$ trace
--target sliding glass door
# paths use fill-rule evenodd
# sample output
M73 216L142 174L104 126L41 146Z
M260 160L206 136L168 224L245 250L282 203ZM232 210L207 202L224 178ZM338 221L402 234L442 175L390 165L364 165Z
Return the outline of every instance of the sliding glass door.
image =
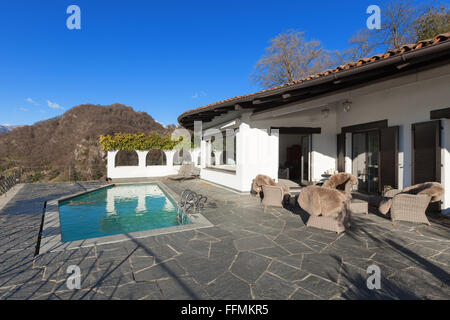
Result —
M372 131L352 133L352 174L358 178L358 191L370 193L377 193L379 190L379 143L380 137L378 129Z
M301 184L306 185L307 185L310 180L310 157L311 139L311 135L305 135L307 136L302 136L301 141L301 166L300 171Z

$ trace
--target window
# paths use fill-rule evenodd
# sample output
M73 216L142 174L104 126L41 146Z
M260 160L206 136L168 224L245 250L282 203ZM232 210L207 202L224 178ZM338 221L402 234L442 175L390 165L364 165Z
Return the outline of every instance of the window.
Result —
M184 162L192 162L192 158L189 151L181 149L175 153L173 160L173 165L180 165Z
M215 143L215 137L211 137L209 141L207 141L207 154L209 154L209 161L207 161L207 167L212 168L225 170L230 171L236 171L236 138L237 130L232 131L228 130L226 131L222 131L223 140L220 148L217 147L217 143Z
M151 166L166 165L167 163L166 157L165 153L161 150L157 149L152 149L147 153L146 160L146 166Z
M115 159L115 165L116 167L121 166L137 166L139 165L139 161L137 152L133 150L121 150L116 154Z

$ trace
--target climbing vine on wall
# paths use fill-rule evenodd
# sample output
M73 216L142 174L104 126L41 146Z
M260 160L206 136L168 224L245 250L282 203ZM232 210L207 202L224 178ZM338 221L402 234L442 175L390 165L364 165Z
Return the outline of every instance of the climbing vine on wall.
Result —
M178 144L182 142L182 137L177 141L172 140L170 136L161 136L156 133L148 135L141 133L133 134L121 133L117 133L113 135L100 136L100 143L104 151L121 150L139 150L141 151L154 149L167 150L171 150L175 148Z

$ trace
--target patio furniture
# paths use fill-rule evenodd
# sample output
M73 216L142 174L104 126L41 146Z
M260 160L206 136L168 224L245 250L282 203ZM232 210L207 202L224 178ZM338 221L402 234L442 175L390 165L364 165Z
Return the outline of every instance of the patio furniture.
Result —
M196 178L200 177L201 169L197 167L194 166L192 170L192 176L196 177Z
M430 203L434 203L440 201L444 193L444 189L440 183L436 182L429 182L415 185L405 188L402 190L392 189L384 193L384 199L380 204L379 209L380 213L387 215L390 210L391 221L406 221L426 224L430 225L429 221L426 215L426 211Z
M262 187L263 197L261 203L264 207L265 210L268 206L280 207L283 207L283 204L285 196L283 188L280 186L271 186L263 185Z
M181 180L194 179L195 177L193 174L194 163L183 163L181 166L177 175L168 176L167 178L171 180L179 181Z
M351 212L348 210L349 202L346 195L337 190L318 186L310 186L303 188L298 197L298 203L303 210L307 212L310 216L307 222L307 226L332 231L339 233L345 231L350 225L350 220Z
M363 200L357 199L351 199L349 203L349 205L348 209L351 213L352 214L368 214L368 202Z
M323 187L337 190L341 192L346 195L348 199L352 198L351 192L353 187L354 186L358 185L358 179L354 176L348 173L338 173L333 175L327 180L323 183Z
M345 208L340 212L334 216L329 217L325 216L317 216L311 215L307 222L307 227L314 227L320 229L331 231L338 233L344 232L348 228L351 226L350 221L351 213Z
M260 194L262 190L262 186L278 186L282 188L283 190L284 195L290 195L290 191L289 187L281 183L277 184L273 179L265 175L257 175L253 181L252 184L252 188L251 192L254 194L260 195Z
M426 216L426 210L431 199L431 197L427 195L419 195L401 194L397 194L393 199L390 211L392 221L405 221L421 223L430 224Z

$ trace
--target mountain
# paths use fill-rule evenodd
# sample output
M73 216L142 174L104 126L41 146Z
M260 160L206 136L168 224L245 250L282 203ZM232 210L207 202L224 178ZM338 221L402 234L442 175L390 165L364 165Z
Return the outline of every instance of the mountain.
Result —
M38 181L43 180L62 181L70 179L98 179L106 174L106 152L102 151L99 141L99 135L113 134L118 132L127 133L149 133L170 134L171 130L161 125L145 112L137 112L131 107L120 104L113 104L108 106L90 105L80 105L72 108L61 116L36 123L30 126L22 126L8 132L0 134L0 172L4 169L21 166L25 171L29 181Z
M3 133L8 132L16 128L21 127L19 126L4 125L0 125L0 134Z

